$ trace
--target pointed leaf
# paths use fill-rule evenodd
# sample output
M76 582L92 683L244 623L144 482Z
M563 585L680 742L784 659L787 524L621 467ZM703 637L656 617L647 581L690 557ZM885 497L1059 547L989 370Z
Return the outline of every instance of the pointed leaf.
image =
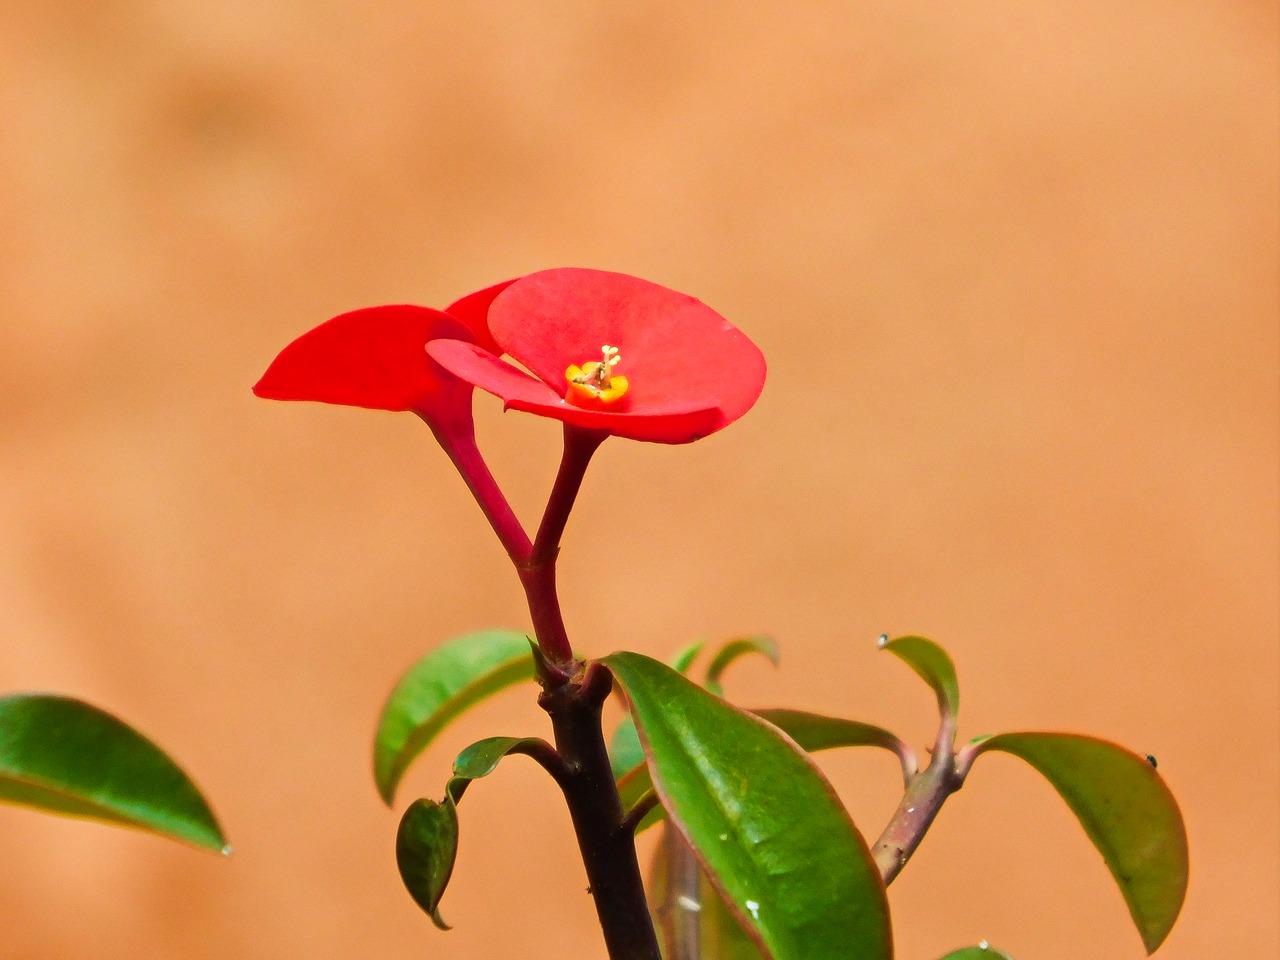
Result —
M400 822L396 840L396 861L403 883L413 899L439 929L450 929L439 913L439 902L451 876L456 857L458 838L458 824L455 801L449 796L440 804L425 798L416 801L407 808Z
M615 780L644 762L643 753L633 720L628 714L619 723L610 742L609 751L611 766ZM704 642L698 641L683 648L671 660L672 668L685 675L704 646Z
M615 653L604 660L626 693L662 803L747 932L773 960L823 960L853 956L873 960L892 956L887 903L880 877L865 844L827 782L801 749L769 724L724 702L659 662L635 653Z
M961 949L948 954L940 960L1014 960L1007 954L984 943L978 945Z
M620 720L609 745L609 753L612 772L615 780L642 764L644 760L643 752L633 719L628 715Z
M890 750L898 755L903 766L904 779L916 773L917 761L912 749L888 730L871 724L788 709L763 709L751 712L776 726L807 752L851 746L875 746ZM618 787L625 809L629 807L653 786L647 765L641 763L618 777ZM665 810L660 804L642 820L636 829L638 833L665 819Z
M672 668L683 674L687 674L695 661L705 646L705 641L696 641L679 650L671 660Z
M0 800L63 814L136 827L215 851L229 852L226 840L208 804L192 781L161 749L114 716L81 701L64 696L25 694L0 698Z
M473 743L460 753L454 763L454 776L447 782L444 800L439 803L426 799L417 800L406 809L397 832L396 859L403 883L413 899L439 929L450 929L440 915L439 904L452 873L458 845L458 822L456 807L471 782L492 773L503 757L516 753L528 753L551 748L543 741L535 738L491 737Z
M704 687L719 696L724 696L721 678L725 669L735 661L748 654L755 653L766 656L776 667L779 661L779 652L776 642L771 637L760 635L739 638L726 643L717 653L708 667L704 683Z
M974 755L996 749L1021 758L1046 778L1073 811L1118 884L1149 954L1155 951L1171 930L1185 898L1189 870L1187 838L1184 823L1173 795L1147 759L1110 742L1086 736L1057 733L1008 733L986 738L972 748Z
M918 764L913 749L889 730L879 726L854 720L832 717L793 709L763 709L752 712L781 729L807 752L854 746L873 746L888 750L898 756L903 768L904 779L908 780L916 771Z
M389 806L393 802L396 789L409 765L451 721L470 707L505 688L533 676L534 668L527 635L518 632L493 630L460 636L431 651L411 667L388 697L379 722L374 745L374 776L380 795Z
M490 737L473 743L458 754L453 767L454 775L447 788L455 800L459 800L466 785L493 772L503 758L513 753L520 753L544 742L536 738Z
M890 640L882 637L881 647L901 659L933 689L937 697L940 713L945 717L954 718L958 715L959 701L958 680L953 662L945 650L933 641L919 636L905 636Z

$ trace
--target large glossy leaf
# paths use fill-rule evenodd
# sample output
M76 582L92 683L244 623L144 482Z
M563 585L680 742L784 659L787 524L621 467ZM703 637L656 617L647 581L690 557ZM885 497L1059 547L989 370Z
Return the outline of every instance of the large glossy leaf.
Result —
M908 635L890 640L882 638L882 647L902 660L933 689L937 697L940 711L944 717L956 718L959 706L959 693L957 676L953 662L944 649L932 640L919 636Z
M393 802L396 790L408 766L452 720L471 706L505 688L533 676L534 668L528 637L520 632L491 630L469 634L454 639L431 651L411 667L393 690L382 711L374 742L374 776L380 795L389 806Z
M456 858L458 839L457 804L471 782L492 772L504 756L546 746L542 741L527 738L493 737L476 742L460 753L454 764L454 776L447 782L444 800L438 803L425 798L416 801L407 808L401 820L396 839L396 861L403 883L413 899L440 930L450 929L439 913L439 903L451 876Z
M854 746L877 746L898 754L903 767L904 780L916 772L916 759L909 747L890 731L872 724L789 709L763 709L752 712L779 728L807 752ZM618 788L625 807L629 807L653 787L648 767L642 763L619 777ZM665 810L659 805L639 823L637 833L665 819Z
M1185 896L1189 869L1186 831L1176 801L1160 776L1145 758L1104 740L1079 735L1056 733L1010 733L990 737L976 744L975 754L997 750L1019 757L1045 777L1073 811L1118 884L1149 954L1163 942L1179 914Z
M758 654L764 656L777 666L780 656L776 641L771 637L759 635L738 638L728 642L716 653L708 667L704 683L705 688L718 695L723 696L721 678L725 670L735 661L748 654Z
M613 774L615 780L643 763L644 759L642 748L632 719L627 714L619 723L612 736L608 750ZM672 658L671 664L674 669L683 674L687 672L705 645L701 640L685 646Z
M119 719L82 701L64 696L25 694L0 698L0 800L72 816L137 827L215 851L229 852L226 840L206 800L188 776L161 749Z
M1014 960L1009 955L995 948L991 947L985 943L965 948L952 952L941 958L941 960Z
M623 652L604 658L628 698L658 793L674 824L690 843L708 875L746 931L772 960L823 960L855 956L867 960L892 957L887 903L879 874L862 839L831 788L805 753L768 723L719 699L659 662L638 654Z

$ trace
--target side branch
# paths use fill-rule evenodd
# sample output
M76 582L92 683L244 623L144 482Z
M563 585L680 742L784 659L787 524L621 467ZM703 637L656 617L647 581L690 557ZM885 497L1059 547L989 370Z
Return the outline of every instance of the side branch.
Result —
M947 798L963 786L964 776L957 768L950 741L940 736L932 761L927 768L911 778L901 801L890 822L872 847L871 852L886 886L894 880L912 856L935 819Z

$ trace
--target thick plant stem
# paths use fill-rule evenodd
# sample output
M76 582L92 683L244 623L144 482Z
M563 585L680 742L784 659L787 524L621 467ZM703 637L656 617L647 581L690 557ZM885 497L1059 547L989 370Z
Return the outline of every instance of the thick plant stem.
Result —
M553 685L545 679L540 702L551 718L557 749L568 765L568 773L561 785L570 813L610 960L660 960L659 946L649 913L631 827L625 823L621 802L615 786L601 724L601 708L612 687L612 678L604 667L594 662L570 682Z
M538 701L551 718L556 749L565 762L565 774L559 782L569 809L610 960L662 960L649 912L634 842L633 825L627 823L613 776L601 723L601 709L612 688L612 676L598 662L584 666L575 659L560 610L556 587L555 569L560 540L592 455L607 435L565 425L563 457L538 533L525 560L516 564L526 594L540 654L537 673L544 690Z

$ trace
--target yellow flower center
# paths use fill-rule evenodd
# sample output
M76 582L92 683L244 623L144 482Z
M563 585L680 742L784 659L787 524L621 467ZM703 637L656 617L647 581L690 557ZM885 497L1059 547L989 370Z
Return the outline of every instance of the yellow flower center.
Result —
M613 375L613 370L620 361L619 348L605 344L602 348L602 360L585 362L581 367L575 364L568 367L565 375L569 385L568 399L584 405L611 404L620 399L628 391L629 383L626 377Z

